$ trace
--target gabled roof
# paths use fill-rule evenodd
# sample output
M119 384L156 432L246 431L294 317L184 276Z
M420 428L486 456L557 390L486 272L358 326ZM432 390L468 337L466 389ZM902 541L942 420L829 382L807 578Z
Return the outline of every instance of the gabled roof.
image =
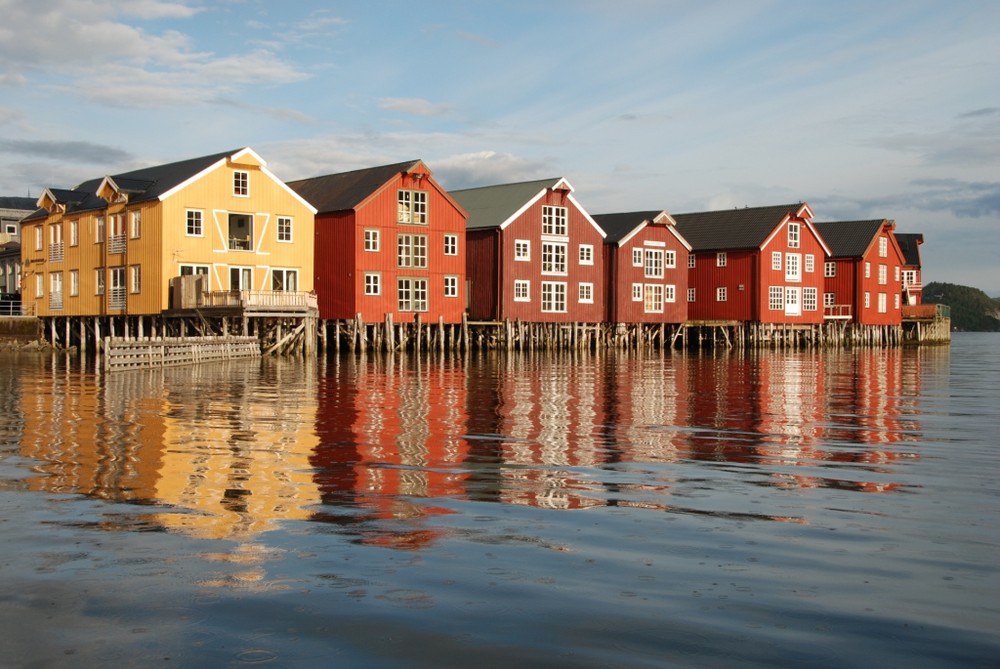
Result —
M653 224L665 225L678 241L690 251L690 246L676 229L676 223L672 216L663 210L605 214L592 216L598 225L607 233L604 243L621 245L626 243L648 225Z
M860 258L864 256L887 224L894 228L894 222L884 219L870 219L872 220L843 221L816 223L815 226L829 247L832 257L845 258Z
M808 220L814 215L808 205L800 202L791 204L682 214L673 214L678 230L696 252L705 251L747 249L761 248L776 227L789 217L799 217Z
M467 230L494 229L504 229L545 195L548 190L567 192L569 199L604 239L605 232L572 196L573 188L565 178L559 177L451 191L451 195L468 214Z
M423 165L419 159L404 162L287 182L289 187L307 201L321 213L353 210L400 174L411 172Z
M923 233L893 233L904 257L904 261L907 266L917 267L921 267L921 260L919 246L923 244Z
M173 190L223 161L251 151L245 148L131 171L86 181L72 189L46 188L36 205L41 208L26 219L43 218L48 215L46 204L65 204L67 213L104 209L108 202L97 195L102 186L107 184L129 194L129 201L134 203L164 198Z

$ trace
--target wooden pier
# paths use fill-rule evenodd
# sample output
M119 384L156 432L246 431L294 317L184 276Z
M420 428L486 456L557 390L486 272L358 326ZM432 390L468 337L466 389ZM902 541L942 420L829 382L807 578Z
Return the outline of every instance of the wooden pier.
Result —
M103 367L106 372L187 365L201 363L261 357L261 351L257 337L231 336L212 336L208 337L168 337L133 339L107 337L103 343Z

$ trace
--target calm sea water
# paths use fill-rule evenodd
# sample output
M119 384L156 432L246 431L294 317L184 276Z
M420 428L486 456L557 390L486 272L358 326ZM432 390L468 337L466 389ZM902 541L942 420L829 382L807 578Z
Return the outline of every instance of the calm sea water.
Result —
M1000 662L1000 334L956 334L950 347L912 350L694 355L561 354L338 358L313 363L274 360L106 375L64 357L3 355L0 369L0 666L21 667L804 667L996 667Z

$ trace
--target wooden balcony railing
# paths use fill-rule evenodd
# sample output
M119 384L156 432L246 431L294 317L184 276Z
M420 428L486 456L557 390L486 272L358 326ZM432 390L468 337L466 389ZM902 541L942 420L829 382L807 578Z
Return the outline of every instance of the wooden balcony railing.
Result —
M824 306L824 318L827 320L850 320L852 317L852 306L849 304L840 304L838 305L832 305Z
M201 293L200 307L225 307L238 308L246 310L306 310L318 308L317 296L313 293L286 291L263 291L239 290L237 291L215 291Z

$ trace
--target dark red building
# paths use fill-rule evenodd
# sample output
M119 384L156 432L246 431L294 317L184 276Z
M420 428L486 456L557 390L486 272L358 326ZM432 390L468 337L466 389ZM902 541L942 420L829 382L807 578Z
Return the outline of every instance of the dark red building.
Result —
M691 249L686 240L678 233L674 219L663 210L639 212L595 215L594 219L607 235L604 241L604 257L607 321L611 323L682 323L687 320L688 256Z
M563 177L454 191L450 194L469 215L466 229L467 271L470 287L469 312L472 319L534 322L567 322L596 323L604 320L604 278L601 257L605 233L572 195L573 189Z
M815 224L830 250L830 257L824 262L824 308L831 317L839 317L859 325L900 325L902 321L901 308L903 288L902 279L903 255L894 235L895 222L884 219L828 222Z
M423 322L460 323L465 307L465 212L437 182L423 162L418 160L289 182L288 186L316 207L315 283L321 319L349 320L360 314L365 322L382 321L390 313L394 322L412 322L418 313Z
M820 299L824 289L823 264L829 250L812 223L813 212L807 203L793 204L673 215L677 229L693 248L689 258L688 319L694 322L730 321L802 325L820 324L824 322L824 313Z

